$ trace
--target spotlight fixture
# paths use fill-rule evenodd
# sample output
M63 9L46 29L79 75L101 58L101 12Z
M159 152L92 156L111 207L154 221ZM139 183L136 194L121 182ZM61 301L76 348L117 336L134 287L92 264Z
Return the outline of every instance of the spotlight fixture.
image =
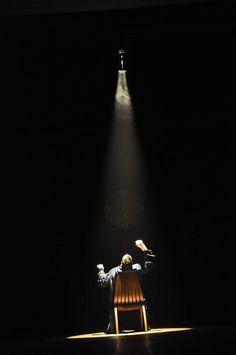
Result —
M120 70L124 70L124 58L125 50L123 49L119 49L119 50L118 52L120 61L119 62L119 68Z

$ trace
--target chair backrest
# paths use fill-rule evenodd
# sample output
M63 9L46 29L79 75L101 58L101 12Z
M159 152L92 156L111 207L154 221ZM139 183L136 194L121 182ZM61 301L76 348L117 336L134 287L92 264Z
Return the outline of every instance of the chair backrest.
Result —
M142 304L146 301L145 300L143 292L140 281L140 278L137 272L121 272L117 274L115 289L114 298L114 305L123 305Z

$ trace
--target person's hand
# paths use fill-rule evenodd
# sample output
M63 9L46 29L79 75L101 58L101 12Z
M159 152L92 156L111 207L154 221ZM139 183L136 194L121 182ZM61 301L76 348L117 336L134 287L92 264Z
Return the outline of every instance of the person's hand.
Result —
M97 267L98 271L104 270L104 265L102 264L97 264Z
M141 240L136 240L135 243L136 246L143 251L147 250L147 248L143 241Z

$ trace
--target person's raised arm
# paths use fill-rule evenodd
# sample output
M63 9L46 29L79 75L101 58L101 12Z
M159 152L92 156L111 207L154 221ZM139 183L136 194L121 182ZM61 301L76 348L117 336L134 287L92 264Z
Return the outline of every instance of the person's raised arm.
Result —
M144 243L143 240L140 239L135 241L135 245L143 252L143 261L142 272L145 273L146 273L152 269L154 265L153 260L153 259L155 256L152 252L152 250L148 249Z
M108 285L107 275L104 270L104 265L102 264L97 264L98 277L97 280L98 286L103 287L107 287Z

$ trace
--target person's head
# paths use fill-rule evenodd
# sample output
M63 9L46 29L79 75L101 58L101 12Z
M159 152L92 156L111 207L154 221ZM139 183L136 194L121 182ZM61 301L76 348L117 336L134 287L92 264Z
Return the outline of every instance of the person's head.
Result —
M133 263L133 260L131 255L127 254L123 255L123 256L121 260L121 263L122 267L127 268L131 268Z

